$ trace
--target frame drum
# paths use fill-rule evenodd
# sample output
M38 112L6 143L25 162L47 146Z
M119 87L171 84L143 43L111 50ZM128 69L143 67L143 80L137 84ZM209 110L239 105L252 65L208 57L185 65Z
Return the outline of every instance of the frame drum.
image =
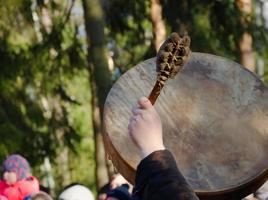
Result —
M174 79L168 80L155 105L163 124L163 130L164 144L173 154L180 170L197 194L200 199L239 199L253 192L264 183L268 175L268 89L261 80L242 66L227 59L209 54L191 52L189 61ZM140 159L137 148L132 141L128 134L128 122L131 115L131 110L141 96L148 96L156 81L155 58L151 58L137 65L122 75L109 92L104 108L104 127L105 131L104 138L106 150L115 167L124 177L134 184L135 171Z

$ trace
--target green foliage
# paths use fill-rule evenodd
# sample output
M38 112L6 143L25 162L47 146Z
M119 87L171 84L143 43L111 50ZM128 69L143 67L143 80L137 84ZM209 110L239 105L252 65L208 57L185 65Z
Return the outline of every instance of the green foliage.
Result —
M112 53L113 58L117 69L119 69L122 74L124 72L128 69L143 60L154 56L155 54L152 42L153 37L152 32L152 27L150 17L150 0L142 1L144 0L131 1L127 2L120 0L112 0L110 1L106 1L105 7L104 7L106 15L107 30L106 31L108 47Z
M70 12L73 5L62 1L36 1L28 1L14 0L12 1L0 1L0 94L0 134L1 138L0 151L0 161L12 153L19 153L25 156L31 164L38 177L43 177L39 167L44 161L44 157L49 157L52 162L55 177L64 177L66 173L78 174L71 176L71 181L79 182L89 185L93 185L94 179L93 141L91 128L90 107L90 91L86 69L85 40L79 36L78 30L79 24L71 18ZM57 164L61 148L68 148L71 162L69 166L71 172L63 172ZM45 25L42 20L45 16L52 21ZM56 184L57 190L64 186L57 179ZM86 172L77 172L80 168L84 168L91 166ZM47 11L44 17L44 10ZM79 163L83 160L83 165Z

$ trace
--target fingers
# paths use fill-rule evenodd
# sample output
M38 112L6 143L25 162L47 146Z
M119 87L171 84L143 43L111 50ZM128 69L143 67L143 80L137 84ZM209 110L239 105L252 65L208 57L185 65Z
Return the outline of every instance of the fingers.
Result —
M132 109L133 116L134 115L142 115L143 111L147 109L149 109L153 107L151 103L148 99L149 98L143 97L141 97L138 101L138 105Z
M131 133L135 127L139 127L143 120L143 119L142 115L134 115L130 118L128 126L128 129L130 132Z
M142 109L138 107L134 107L132 110L133 115L141 115L143 111L142 110Z
M149 109L153 107L151 103L148 98L144 97L141 97L138 101L139 106L143 109Z
M153 108L153 107L150 101L145 97L141 97L138 101L138 105L132 109L132 115L129 121L128 128L130 130L132 130L133 126L137 126L142 120L146 120L148 117L148 112L147 114L148 109Z
M130 123L137 123L141 120L141 116L139 115L135 115L130 118Z

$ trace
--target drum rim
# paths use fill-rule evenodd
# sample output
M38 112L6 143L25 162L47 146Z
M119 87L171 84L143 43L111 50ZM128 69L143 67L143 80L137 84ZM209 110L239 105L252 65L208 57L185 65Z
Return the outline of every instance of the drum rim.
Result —
M267 180L268 176L268 165L267 168L261 171L254 176L256 178L250 178L242 182L236 186L231 187L227 187L222 189L213 190L209 191L194 189L198 196L205 197L210 197L220 195L227 195L233 192L244 191L244 194L249 194L259 187ZM111 160L116 169L123 168L118 165L118 161L125 166L122 167L128 170L128 174L121 173L126 177L128 181L133 184L135 179L136 169L129 164L118 151L115 147L113 142L109 136L109 132L106 127L105 120L106 106L105 106L108 98L110 94L111 89L107 96L105 103L103 113L104 137L104 142L105 146L106 154L110 156L110 160ZM251 76L256 80L260 81L264 86L268 90L266 83L262 81L252 72L246 68L242 65L234 61L224 57L207 53L197 52L191 52L192 55L198 56L203 55L216 58L216 59L225 60L231 63L235 64L239 66L244 70L250 73ZM156 59L156 57L152 57L137 64L128 70L123 74L120 77L114 84L119 82L122 76L131 70L134 70L134 68L142 63L150 62L154 62ZM116 158L113 157L112 154L116 154ZM111 155L108 153L112 151ZM117 171L121 174L120 170ZM255 184L257 186L251 186ZM254 190L251 189L254 188Z
M236 186L232 187L228 187L218 190L214 190L208 191L195 189L193 188L194 192L202 199L203 198L215 198L215 196L219 196L221 195L225 197L234 193L239 193L241 197L244 197L253 192L263 184L267 180L268 176L268 168L257 174L255 178L251 178L249 181L245 181ZM108 155L115 154L118 156L115 158L111 156L110 155L110 159L118 172L122 174L131 184L135 184L136 169L135 169L129 164L126 161L118 152L115 148L112 142L108 136L108 134L106 130L105 129L104 135L105 133L104 139L106 154ZM107 153L112 151L114 153L108 154L110 153ZM119 166L119 162L121 162L122 165ZM120 169L124 168L124 170Z

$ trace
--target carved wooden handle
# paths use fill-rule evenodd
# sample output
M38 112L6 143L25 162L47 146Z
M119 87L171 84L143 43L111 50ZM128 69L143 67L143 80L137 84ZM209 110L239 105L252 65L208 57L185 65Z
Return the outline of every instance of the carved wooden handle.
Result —
M181 35L177 33L172 33L161 46L157 54L156 63L157 79L153 89L152 90L148 98L151 102L153 104L154 104L161 91L165 84L165 81L170 78L174 78L177 73L183 68L183 66L188 60L190 49L190 38L187 34Z

